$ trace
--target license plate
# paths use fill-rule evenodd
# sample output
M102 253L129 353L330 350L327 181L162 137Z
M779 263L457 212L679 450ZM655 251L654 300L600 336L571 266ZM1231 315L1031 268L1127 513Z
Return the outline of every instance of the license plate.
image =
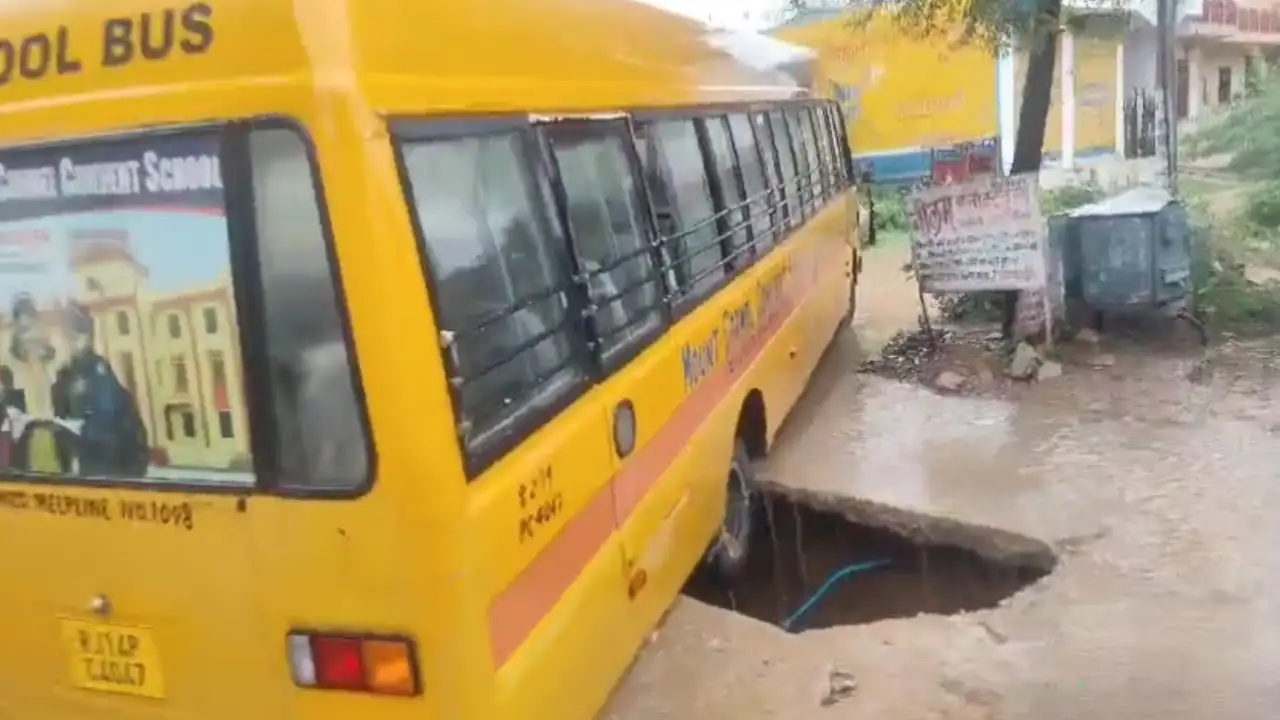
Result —
M162 699L166 693L158 649L150 628L63 619L61 625L63 642L67 655L70 680L75 687L88 690Z

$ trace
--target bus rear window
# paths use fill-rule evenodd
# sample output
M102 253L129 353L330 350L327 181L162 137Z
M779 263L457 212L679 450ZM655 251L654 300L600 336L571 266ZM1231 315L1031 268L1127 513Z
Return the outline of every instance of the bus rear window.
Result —
M256 479L246 375L241 359L245 342L233 279L233 244L223 183L221 128L78 144L0 151L0 474L252 487ZM251 132L261 280L308 276L307 258L318 257L324 289L290 305L271 290L264 299L267 347L295 367L310 355L320 355L335 335L339 340L338 364L347 383L328 384L334 394L354 396L318 219L309 248L297 238L310 230L305 203L288 202L300 185L315 208L305 145L288 131L298 150L293 158L256 140L261 131ZM280 432L273 475L305 475L311 484L334 485L288 459L317 453L305 432ZM297 414L298 388L309 380L295 372L293 377L272 384L276 424L285 429ZM364 449L357 421L353 446ZM362 483L365 459L361 453L357 472ZM342 467L336 458L326 458L327 467ZM292 230L279 229L288 214ZM302 172L290 172L301 157Z

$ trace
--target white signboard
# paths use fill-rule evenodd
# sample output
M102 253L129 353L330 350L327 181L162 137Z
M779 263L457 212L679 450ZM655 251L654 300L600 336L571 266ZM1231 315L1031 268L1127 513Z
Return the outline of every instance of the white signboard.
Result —
M990 176L963 183L939 185L916 190L909 199L913 222L912 253L914 266L923 291L930 293L965 292L992 290L1023 290L1043 288L1045 281L1045 226L1039 210L1034 176L1002 177Z

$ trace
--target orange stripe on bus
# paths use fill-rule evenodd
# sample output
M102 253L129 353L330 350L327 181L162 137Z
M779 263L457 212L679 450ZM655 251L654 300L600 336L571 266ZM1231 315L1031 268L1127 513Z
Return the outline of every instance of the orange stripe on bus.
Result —
M551 610L617 528L627 519L662 475L674 462L692 434L705 423L719 402L727 396L740 372L730 372L728 365L721 365L680 406L659 432L627 462L621 472L603 486L583 510L569 520L564 528L494 600L489 611L491 650L496 666L501 667L530 635L536 626ZM756 359L785 323L794 316L802 302L795 302L779 309L772 321L761 329L747 351L732 361L734 366L747 367Z
M534 559L505 591L496 597L489 610L491 653L499 666L511 656L581 572L615 529L611 485L607 483L592 499Z

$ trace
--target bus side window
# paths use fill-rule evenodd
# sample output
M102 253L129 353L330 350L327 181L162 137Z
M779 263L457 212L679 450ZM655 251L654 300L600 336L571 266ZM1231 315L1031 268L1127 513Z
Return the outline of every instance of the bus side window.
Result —
M366 418L356 392L356 378L345 332L337 279L328 250L318 184L304 140L294 131L286 129L255 129L248 134L266 341L277 435L275 442L280 485L287 487L336 490L354 490L366 481L370 463Z
M546 206L522 130L404 142L402 151L420 231L431 272L439 326L453 341L447 350L458 415L458 433L471 461L471 475L495 453L504 451L582 386L587 376L574 342L577 324L570 313L566 291L573 284L560 239L544 210Z
M855 175L852 158L852 150L844 113L839 105L832 103L830 108L833 121L833 128L838 156L837 160L840 164L843 172L849 183L861 182Z
M652 248L656 245L628 152L632 140L623 122L564 122L544 127L557 168L567 212L569 232L590 303L602 362L610 365L620 353L637 349L661 328L663 313L662 277Z
M820 161L820 176L822 180L826 198L830 199L835 194L835 178L832 172L832 156L830 138L825 125L822 121L822 105L816 105L805 109L805 114L812 128L812 132Z
M768 118L782 170L785 194L792 226L795 227L802 223L805 216L800 171L797 161L797 154L792 143L783 112L775 110L769 113Z
M768 186L757 142L752 124L748 116L744 114L729 115L730 129L737 153L742 178L748 199L747 203L753 234L756 255L760 255L767 251L768 247L773 241L773 226L768 200Z
M715 219L715 207L705 164L693 119L655 121L644 126L644 160L652 198L664 210L658 214L665 247L676 269L677 301L704 296L714 290L725 276Z
M828 102L822 106L822 117L824 128L830 143L831 153L832 172L838 189L842 190L849 186L850 180L847 175L843 154L840 146L839 117L835 109L834 103Z
M633 127L634 142L641 164L644 181L647 187L659 237L665 239L676 235L679 231L678 209L675 204L675 194L660 157L657 141L652 137L653 131L648 124L638 124Z
M749 265L751 245L750 213L745 203L747 197L738 172L736 156L725 116L707 117L702 121L705 129L707 144L716 180L713 187L718 193L720 215L724 218L727 236L730 241L726 261L731 270Z
M789 225L789 215L785 200L785 187L775 142L767 116L763 113L753 113L752 120L755 129L758 145L761 151L765 172L770 189L769 196L769 204L775 228L780 235Z
M821 178L821 169L811 125L808 122L808 114L804 107L791 107L788 112L788 123L797 155L804 157L802 174L806 190L804 196L811 212L815 212L822 191Z

